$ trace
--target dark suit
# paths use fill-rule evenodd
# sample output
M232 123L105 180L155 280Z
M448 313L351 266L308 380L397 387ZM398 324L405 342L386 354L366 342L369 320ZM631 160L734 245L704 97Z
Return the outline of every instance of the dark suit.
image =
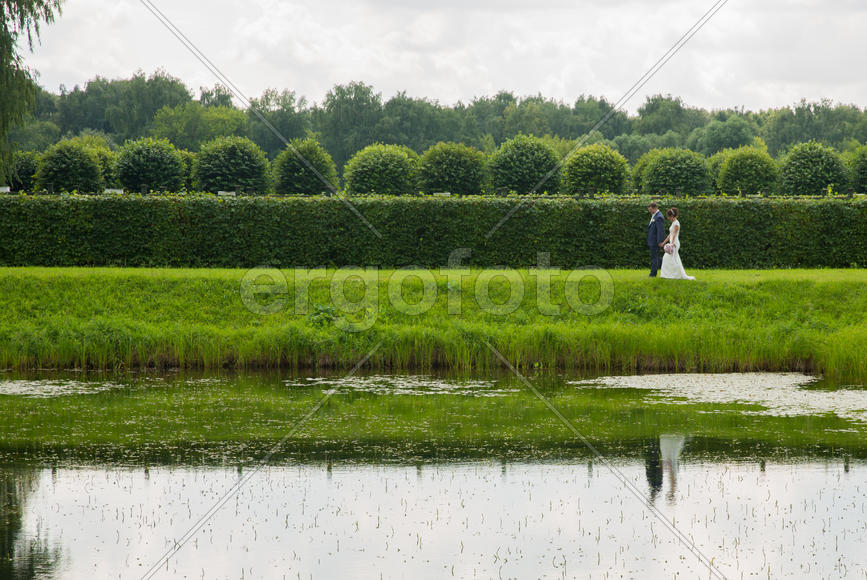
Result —
M661 211L657 211L653 216L652 220L649 224L647 230L647 242L649 247L651 260L651 269L650 276L656 276L657 272L661 265L661 249L659 245L666 238L665 228L663 215Z

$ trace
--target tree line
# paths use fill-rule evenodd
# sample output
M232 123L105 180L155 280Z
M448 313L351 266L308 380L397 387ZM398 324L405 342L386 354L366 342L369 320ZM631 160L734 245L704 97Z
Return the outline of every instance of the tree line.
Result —
M267 125L272 125L286 139L313 137L320 142L341 169L355 152L373 143L401 145L421 153L440 141L463 143L490 154L506 141L520 134L539 136L562 157L582 138L586 144L603 143L621 153L631 164L654 148L681 147L709 156L725 149L758 144L777 157L797 143L814 140L842 151L851 151L867 141L867 112L859 106L835 103L827 99L754 112L739 108L712 110L689 106L679 97L658 94L647 98L634 115L612 110L615 106L605 98L582 95L571 104L539 95L522 97L507 91L446 106L432 99L409 97L404 91L386 99L371 86L361 82L335 85L318 104L290 90L268 89L245 109L237 107L230 92L222 86L200 88L198 99L184 82L161 70L149 75L139 72L126 79L95 78L70 90L62 86L57 94L36 86L35 104L29 115L8 131L11 148L24 151L42 151L65 137L99 135L113 146L145 136L167 139L180 149L196 152L203 144L223 135L249 137L273 161L286 145ZM598 121L610 113L609 120L594 130Z

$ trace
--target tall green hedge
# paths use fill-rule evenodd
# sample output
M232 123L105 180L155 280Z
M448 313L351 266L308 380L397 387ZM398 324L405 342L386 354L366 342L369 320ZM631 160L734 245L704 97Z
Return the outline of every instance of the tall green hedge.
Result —
M470 247L472 255L462 263L475 266L529 266L537 264L537 252L548 252L553 266L645 267L648 197L615 197L599 199L487 197L351 197L351 203L383 236L378 238L339 198L253 196L224 199L213 196L94 196L0 195L0 265L91 266L95 265L249 267L267 264L277 266L446 266L451 251ZM662 209L677 204L683 229L681 255L687 268L867 267L867 198L802 199L698 198L662 201ZM485 236L519 203L520 207L489 238Z

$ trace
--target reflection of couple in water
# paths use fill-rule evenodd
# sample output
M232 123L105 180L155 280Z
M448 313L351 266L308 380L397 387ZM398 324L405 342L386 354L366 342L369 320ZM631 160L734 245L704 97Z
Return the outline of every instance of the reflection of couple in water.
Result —
M676 487L676 476L679 465L679 458L685 443L684 435L668 434L661 434L658 439L649 440L645 446L645 457L646 475L650 489L650 498L653 503L657 495L662 490L664 475L666 472L669 483L669 489L666 495L669 502L674 502Z

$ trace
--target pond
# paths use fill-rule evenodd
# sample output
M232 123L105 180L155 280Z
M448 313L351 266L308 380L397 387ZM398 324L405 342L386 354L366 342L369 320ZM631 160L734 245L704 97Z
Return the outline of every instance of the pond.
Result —
M860 385L834 385L800 374L654 375L615 377L580 377L538 373L524 382L512 376L414 375L302 376L277 373L238 375L158 375L10 374L0 375L0 578L487 578L724 577L865 578L867 567L862 548L867 539L867 392Z

